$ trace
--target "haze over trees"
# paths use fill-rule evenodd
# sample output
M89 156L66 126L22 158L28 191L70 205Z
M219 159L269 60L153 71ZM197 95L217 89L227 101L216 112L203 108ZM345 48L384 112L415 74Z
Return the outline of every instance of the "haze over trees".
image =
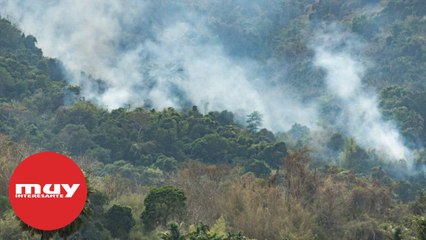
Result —
M44 55L35 37L24 32L5 15L0 21L0 239L147 239L180 240L205 239L211 240L276 239L302 240L337 239L361 240L380 239L426 239L426 158L424 147L426 140L426 68L425 27L426 3L420 0L344 1L271 1L267 3L243 1L177 1L152 3L148 6L152 13L141 20L141 28L130 29L132 33L145 39L155 39L155 29L164 27L165 19L181 17L182 5L209 16L207 26L210 32L192 38L192 44L219 42L226 58L216 57L213 68L220 72L219 61L228 69L253 68L232 74L216 85L225 88L221 99L196 105L197 96L191 90L198 75L188 69L188 61L163 66L154 61L154 55L138 55L137 60L148 86L130 85L131 95L136 91L140 99L118 108L106 109L99 97L115 84L109 79L102 79L79 70L79 77L85 79L80 86L70 81L69 62L50 58ZM8 181L13 170L24 157L39 151L57 151L71 156L86 173L92 189L86 208L88 214L66 228L48 234L23 226L13 213L7 198ZM329 55L343 50L351 57L343 73L364 72L357 75L338 75L355 79L343 86L326 79L342 69L330 67L332 71L316 66L311 34L325 25L336 27L342 39ZM393 159L386 155L396 149L376 149L371 140L372 134L356 132L362 127L347 125L356 115L358 123L367 122L371 113L363 111L372 101L377 110L374 114L387 132L396 132L401 144L409 154L408 158ZM287 129L271 130L267 126L280 127L311 110L313 101L317 114L313 126L294 121ZM163 84L168 86L165 96L165 106L158 107L158 99L145 100ZM250 70L261 72L262 78L246 82L239 78ZM255 96L262 100L248 112L244 101ZM356 91L346 98L330 88L337 87L343 92L352 86ZM127 50L133 46L131 42L117 42L113 46ZM263 91L261 95L249 95L251 83ZM225 84L234 81L245 83L237 87ZM202 51L188 53L192 56L204 56ZM294 96L289 93L297 93L297 102L288 101ZM152 41L149 46L155 50L158 42ZM371 66L365 69L358 66L358 62ZM197 61L189 61L198 70ZM241 97L240 101L235 101L234 94ZM230 99L237 104L232 104L222 99ZM176 15L167 15L177 9ZM211 66L201 64L204 70ZM162 68L169 69L163 75Z

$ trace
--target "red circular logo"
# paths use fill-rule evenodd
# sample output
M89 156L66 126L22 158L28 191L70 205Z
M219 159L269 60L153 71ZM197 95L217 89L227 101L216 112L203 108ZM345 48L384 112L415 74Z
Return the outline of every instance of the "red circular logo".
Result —
M30 156L21 162L12 175L9 185L9 196L12 207L18 217L27 224L37 229L44 230L54 230L64 227L69 224L77 218L83 209L87 198L87 187L84 175L78 165L74 163L71 159L63 155L52 152L42 152Z

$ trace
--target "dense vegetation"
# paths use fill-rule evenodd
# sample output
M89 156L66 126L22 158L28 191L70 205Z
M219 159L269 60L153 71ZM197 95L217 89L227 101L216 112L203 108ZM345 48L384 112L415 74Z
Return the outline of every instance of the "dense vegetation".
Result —
M14 216L7 199L8 179L19 161L34 152L47 150L65 153L75 159L87 174L92 191L89 196L87 216L81 216L82 223L50 234L54 238L69 237L73 239L234 239L426 239L426 202L424 164L426 160L422 147L426 142L426 59L425 24L426 4L419 0L404 1L400 0L376 1L380 9L374 16L363 11L370 1L284 1L277 8L283 11L291 5L292 13L287 19L268 19L276 23L270 32L262 34L246 30L250 22L222 22L220 18L212 20L211 24L217 29L220 37L230 32L239 40L229 51L258 42L263 43L253 52L239 52L252 55L261 60L271 57L288 62L288 77L292 87L308 98L319 97L323 83L323 74L312 66L312 52L308 47L307 36L322 22L333 21L338 22L370 43L366 54L376 63L363 79L369 87L378 89L381 110L385 118L395 121L410 147L415 149L415 170L402 174L400 170L406 168L403 162L395 163L384 162L376 157L374 151L362 148L352 139L333 129L331 137L319 149L314 142L317 137L306 127L296 123L288 132L274 133L262 127L262 116L257 112L248 115L245 123L236 121L232 112L202 111L196 106L179 111L174 109L122 108L108 111L86 100L81 96L79 87L67 85L60 61L44 57L33 36L27 36L5 19L0 20L0 239L38 239L43 233L26 228ZM328 110L342 107L324 99L324 117ZM208 3L193 3L199 8L208 11Z

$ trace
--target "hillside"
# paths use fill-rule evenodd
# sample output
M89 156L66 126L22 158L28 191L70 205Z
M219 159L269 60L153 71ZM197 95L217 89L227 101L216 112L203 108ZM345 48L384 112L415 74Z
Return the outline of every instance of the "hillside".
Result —
M66 31L67 23L61 29L36 14L43 9L18 10L11 2L0 13L6 18L0 19L0 239L39 239L47 236L53 239L230 239L426 239L425 151L426 133L426 71L425 24L426 4L419 0L347 1L271 1L267 3L239 1L171 1L132 6L134 22L124 17L121 10L131 11L124 5L109 11L102 9L89 17L98 20L84 26L77 21L69 21L83 29ZM13 170L23 158L38 151L57 151L73 157L86 174L91 190L88 206L91 215L76 227L45 233L25 228L14 215L7 198L8 181ZM91 33L91 26L99 30L97 38L80 40L77 35ZM119 17L106 34L98 23L112 21L110 17ZM169 211L163 211L164 205L154 205L162 199L173 198ZM61 12L65 6L56 3L46 6ZM64 21L74 16L63 15Z

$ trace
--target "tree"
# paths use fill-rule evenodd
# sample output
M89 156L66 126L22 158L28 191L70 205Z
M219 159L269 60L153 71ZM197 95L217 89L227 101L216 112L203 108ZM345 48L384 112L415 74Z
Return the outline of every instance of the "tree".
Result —
M423 216L415 219L416 228L417 232L417 239L422 240L426 240L426 217L424 217Z
M179 226L175 223L170 223L169 228L167 232L161 233L160 239L163 240L247 240L246 236L243 236L241 232L236 234L228 232L222 236L217 235L216 233L210 230L209 226L202 223L197 224L196 229L185 234L181 233Z
M265 178L270 175L271 171L270 169L265 162L254 159L254 160L251 161L247 163L243 170L245 173L250 172L254 173L256 177L261 178Z
M102 110L98 110L95 105L89 102L83 101L78 101L73 105L69 108L61 108L57 111L55 120L58 130L69 124L79 125L83 125L89 130L93 129L96 125L99 117L98 116Z
M202 160L206 162L217 163L230 162L232 153L229 152L234 149L232 142L216 133L213 134L209 134L203 137L196 140L190 145L191 149L191 155L195 158Z
M11 208L8 198L4 196L0 195L0 216L2 216L5 212Z
M296 123L292 125L291 129L287 133L293 140L298 141L302 140L308 136L310 132L309 128L300 124Z
M424 215L426 212L426 195L424 191L420 192L418 197L417 197L416 201L415 201L410 205L410 209L413 214L418 215Z
M141 216L142 221L146 230L150 231L154 229L159 225L166 226L168 221L173 220L181 220L183 216L186 211L186 197L183 191L179 188L171 186L164 186L162 187L157 187L152 189L147 196L144 201L145 209L142 213Z
M53 237L56 233L58 231L52 230L54 231L49 231L37 229L30 226L21 221L20 222L20 226L23 231L27 231L32 235L36 234L40 234L41 235L40 240L48 240Z
M276 168L282 165L283 161L283 160L288 154L286 144L283 142L278 142L273 145L268 145L257 155L257 159L265 161L271 168Z
M24 231L28 231L31 235L37 234L41 234L41 240L48 240L58 234L62 239L66 239L73 234L78 231L79 231L83 224L91 215L91 210L89 204L89 198L92 192L91 188L86 177L86 180L88 187L86 202L82 211L76 219L72 222L66 226L62 228L50 231L37 229L30 226L25 223L19 219L21 229Z
M132 209L125 206L114 205L105 213L105 224L106 228L110 231L112 236L117 238L124 239L128 239L129 232L134 225L135 225L135 221L132 215Z
M185 238L181 233L179 227L176 223L173 222L169 224L169 228L167 232L161 233L160 239L163 240L185 240Z
M402 240L402 236L400 235L402 235L402 231L400 227L398 227L394 229L393 233L392 240Z
M417 140L421 138L424 131L424 116L422 116L421 111L418 107L415 100L417 100L416 96L405 88L397 86L391 86L383 89L380 93L380 101L379 103L383 113L384 119L394 120L398 126L401 131L402 135L413 144L417 144Z
M54 139L53 145L57 147L59 151L65 149L69 151L73 154L82 154L86 152L86 150L90 149L94 144L91 138L91 134L84 125L79 125L69 124L64 127Z
M356 144L355 140L351 138L346 141L344 148L344 153L342 161L342 167L361 173L367 173L374 166L374 162L372 162L367 152Z
M103 224L104 220L105 213L104 206L108 204L109 200L106 194L97 190L95 190L90 194L88 198L91 215L91 219L84 224L78 232L82 236L86 239L110 239L112 238L110 233ZM77 239L81 239L78 236Z
M79 231L82 226L84 222L90 215L90 210L86 201L86 204L82 212L75 220L65 227L58 230L58 234L61 238L66 239L73 234L78 231Z
M248 115L247 116L247 121L246 119L247 127L246 125L247 130L253 133L253 132L257 132L259 128L262 124L262 114L256 111L255 111Z
M157 159L153 166L158 168L163 171L170 172L175 171L177 168L177 163L176 159L172 157L168 157L163 155L160 155Z
M327 147L332 150L336 152L341 151L343 149L344 145L344 138L341 134L337 133L336 133L332 135L327 144Z
M27 232L21 231L20 226L20 222L19 220L12 211L8 211L1 215L0 226L0 239L15 240L29 239L29 235Z
M187 234L187 239L192 240L204 239L207 240L222 240L222 238L213 233L214 234L210 233L210 229L209 226L202 223L199 223L197 226L196 230Z

